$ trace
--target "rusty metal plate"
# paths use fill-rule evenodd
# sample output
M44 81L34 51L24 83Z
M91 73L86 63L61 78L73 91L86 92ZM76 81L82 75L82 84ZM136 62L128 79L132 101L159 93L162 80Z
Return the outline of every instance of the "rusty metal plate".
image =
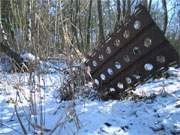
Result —
M89 67L91 75L95 82L95 86L101 93L105 93L111 98L115 98L124 91L131 89L135 87L140 83L145 81L150 78L155 74L159 72L163 72L167 70L169 66L179 65L179 56L175 49L174 49L166 39L163 34L152 19L151 17L144 7L140 5L137 8L135 13L131 17L129 21L126 25L115 32L93 50L92 54L87 57L86 65Z

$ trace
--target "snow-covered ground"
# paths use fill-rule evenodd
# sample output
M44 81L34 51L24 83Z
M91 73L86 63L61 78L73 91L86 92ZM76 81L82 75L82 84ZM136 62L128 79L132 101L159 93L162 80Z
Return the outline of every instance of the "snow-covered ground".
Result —
M87 98L79 98L72 101L67 101L59 102L60 99L57 96L65 76L63 73L59 72L42 73L32 79L28 73L16 73L12 74L4 72L0 72L0 134L7 135L22 135L23 131L18 120L15 110L15 103L16 103L18 113L21 119L25 129L29 135L34 134L39 134L39 130L44 131L44 134L51 135L75 135L73 134L82 135L172 135L180 135L180 69L175 69L171 68L169 71L173 76L163 80L163 78L149 82L137 88L135 92L140 95L147 96L147 98L143 98L135 101L130 99L121 101L109 101L91 100ZM37 106L30 104L32 103L28 99L31 97L33 101L37 103ZM31 112L31 119L29 116L29 112Z

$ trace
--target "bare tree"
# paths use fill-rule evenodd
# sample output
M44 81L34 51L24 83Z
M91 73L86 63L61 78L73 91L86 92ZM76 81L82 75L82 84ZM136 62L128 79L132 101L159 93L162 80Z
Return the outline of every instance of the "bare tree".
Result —
M121 5L120 0L118 0L116 1L117 5L116 3L117 14L117 18L114 30L116 31L120 22L121 12Z
M1 4L1 8L0 6L1 10L1 20L4 30L8 32L9 34L11 30L11 24L10 19L12 19L12 13L10 0L1 0L0 2Z
M90 34L91 20L91 16L92 4L92 0L90 0L89 5L89 11L87 12L89 12L88 16L87 29L87 38L86 36L87 43L87 47L86 47L89 51L90 43Z
M101 0L97 0L97 8L98 12L99 24L99 40L102 41L105 39L104 34L103 22L102 11L102 7Z
M163 19L164 17L163 30L164 35L165 34L167 29L168 19L167 7L167 3L166 0L162 0L162 5L164 14Z
M123 5L122 6L122 12L123 20L121 21L125 21L126 19L125 20L126 16L126 0L122 0Z
M146 8L147 10L148 6L148 1L146 0L141 0L142 6L143 4Z
M28 0L27 3L28 10L27 17L27 41L28 39L27 44L28 48L32 51L32 0Z
M151 11L152 1L153 0L149 0L148 8L148 12L150 12Z
M127 16L129 17L131 14L131 0L127 0Z
M120 0L117 0L117 22L121 21L120 20L121 12L121 5Z

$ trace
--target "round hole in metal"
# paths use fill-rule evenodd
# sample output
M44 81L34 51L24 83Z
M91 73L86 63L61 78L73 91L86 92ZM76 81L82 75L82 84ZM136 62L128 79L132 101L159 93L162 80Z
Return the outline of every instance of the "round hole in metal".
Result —
M144 42L144 46L148 48L149 47L152 45L152 40L149 38L145 38Z
M123 37L126 39L128 39L130 35L130 32L127 30L125 30L123 34Z
M107 71L109 75L113 75L113 69L112 68L108 68Z
M134 23L134 28L135 30L139 30L141 26L141 22L138 20L137 19Z
M166 59L165 60L165 56L159 55L161 56L156 56L156 58L157 62L161 63L165 63Z
M133 49L134 56L135 55L137 55L141 53L140 49L138 48L140 47L135 46Z
M126 77L125 79L127 83L127 84L131 84L132 82L131 78L130 77Z
M3 36L4 40L8 40L8 38L6 34L4 35Z
M102 73L101 75L100 73L100 77L102 80L106 80L106 76Z
M128 55L124 55L123 57L124 61L128 63L129 61L130 63L130 59Z
M116 61L115 64L116 69L121 69L122 65L121 66L120 62Z
M153 66L151 63L147 63L144 65L144 69L147 71L149 71L153 70L154 67Z
M96 85L99 85L99 81L100 80L96 79L94 80Z
M123 83L118 82L117 85L117 86L119 89L123 89L124 87Z
M119 39L115 40L114 45L114 46L119 47L120 45L120 40Z
M115 88L109 88L110 93L111 92L115 92L116 91Z
M95 68L97 66L97 62L94 60L93 59L92 64Z
M141 78L140 75L135 74L131 75L138 80Z
M109 54L111 53L111 48L109 47L106 48L106 53Z

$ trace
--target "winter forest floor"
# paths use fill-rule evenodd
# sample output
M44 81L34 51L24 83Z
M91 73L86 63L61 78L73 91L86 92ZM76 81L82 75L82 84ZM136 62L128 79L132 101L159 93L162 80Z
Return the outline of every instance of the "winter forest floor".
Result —
M180 69L170 68L168 72L172 75L166 79L162 78L148 82L138 87L134 92L144 97L144 98L135 100L129 99L131 98L121 101L113 100L107 101L103 101L96 99L92 100L87 97L78 97L72 101L64 101L60 102L59 93L62 82L66 80L66 75L61 72L55 72L52 68L48 67L46 72L44 72L38 75L32 75L30 79L30 73L9 73L1 71L0 74L0 134L5 135L40 134L40 132L49 135L75 135L73 134L82 135L172 135L180 135ZM59 67L65 67L65 64L61 63Z

